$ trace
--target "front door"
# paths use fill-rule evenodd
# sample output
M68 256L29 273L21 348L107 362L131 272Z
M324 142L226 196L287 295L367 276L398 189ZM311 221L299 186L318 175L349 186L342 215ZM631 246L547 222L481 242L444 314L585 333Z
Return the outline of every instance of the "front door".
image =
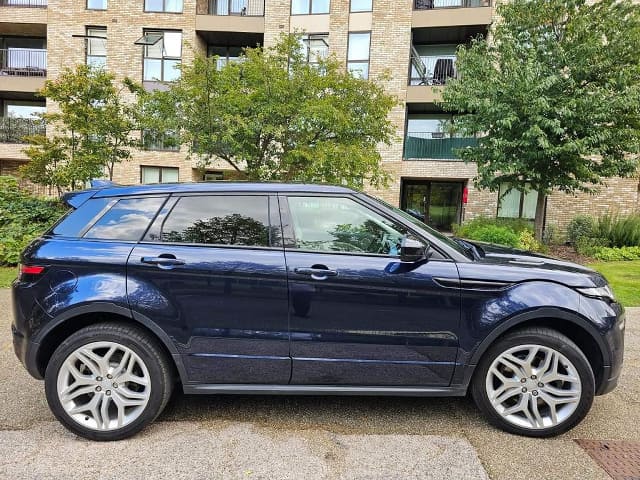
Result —
M189 381L205 383L256 383L287 384L290 378L291 364L289 349L287 306L287 280L276 199L263 195L193 195L169 199L150 228L143 241L134 248L128 263L127 289L131 308L136 314L145 316L160 325L174 341L183 358Z
M460 312L460 293L458 289L444 288L434 281L434 277L458 279L456 264L436 255L429 262L408 266L399 262L399 243L403 235L412 233L405 227L386 218L350 196L289 196L280 198L285 233L286 255L290 293L291 354L293 361L292 384L323 385L387 385L443 386L449 384L455 362L458 343L456 334Z
M401 208L410 213L431 226L441 231L450 232L454 223L459 223L462 200L463 183L452 181L431 181L403 180Z

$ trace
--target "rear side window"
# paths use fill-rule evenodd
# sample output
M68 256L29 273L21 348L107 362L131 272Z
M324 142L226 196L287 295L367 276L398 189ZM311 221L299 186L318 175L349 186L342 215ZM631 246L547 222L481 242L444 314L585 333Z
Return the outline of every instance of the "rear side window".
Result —
M204 196L183 197L178 201L165 221L162 230L161 237L163 242L188 243L222 245L255 246L267 247L272 245L275 229L269 223L269 202L267 196L226 196L212 195Z
M78 237L81 233L95 218L98 214L104 210L113 199L109 198L99 198L95 199L90 199L77 209L70 212L60 221L53 228L51 234L68 237Z
M87 232L83 238L97 239L131 241L139 241L146 230L149 224L165 200L164 196L153 198L135 198L118 200Z

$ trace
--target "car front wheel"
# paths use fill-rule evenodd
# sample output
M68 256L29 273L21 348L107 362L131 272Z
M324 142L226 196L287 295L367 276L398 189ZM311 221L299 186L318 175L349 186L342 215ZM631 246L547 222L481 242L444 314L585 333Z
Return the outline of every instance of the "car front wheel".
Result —
M586 416L593 402L595 384L593 372L585 355L573 341L556 331L545 328L529 328L508 334L496 342L484 356L476 371L472 386L472 394L477 405L493 424L511 433L535 437L546 437L561 434L572 428Z
M53 413L63 425L76 434L94 440L119 440L135 434L156 418L164 408L170 396L172 388L171 370L163 351L156 341L143 331L131 325L116 323L102 323L83 328L66 339L55 351L47 367L45 375L45 388L48 403Z

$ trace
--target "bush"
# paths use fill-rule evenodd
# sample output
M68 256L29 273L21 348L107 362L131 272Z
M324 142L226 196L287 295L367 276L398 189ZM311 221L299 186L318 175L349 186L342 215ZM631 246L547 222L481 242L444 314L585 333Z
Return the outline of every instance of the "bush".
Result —
M594 218L584 215L579 215L572 219L567 228L567 241L573 245L576 246L582 238L591 238L595 236L596 226L596 222Z
M65 212L59 201L35 198L21 191L15 178L6 176L0 176L0 240L0 265L14 265L18 263L21 251L35 238L48 228Z
M536 240L530 222L520 219L500 219L483 217L479 217L460 225L454 225L454 234L459 237L474 240L498 244L533 251L539 251L543 250L543 246Z
M625 216L607 215L600 217L596 223L595 237L606 239L610 247L640 246L640 215L634 214Z
M629 247L595 247L592 251L592 256L597 259L603 261L615 261L636 260L640 260L640 246L633 246Z

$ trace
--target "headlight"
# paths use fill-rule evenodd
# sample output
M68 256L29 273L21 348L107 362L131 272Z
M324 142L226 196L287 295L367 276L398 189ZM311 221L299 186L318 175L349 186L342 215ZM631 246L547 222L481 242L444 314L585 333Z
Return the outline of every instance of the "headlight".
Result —
M577 288L576 290L586 296L590 297L610 300L615 301L614 293L609 285L601 287L585 288Z

